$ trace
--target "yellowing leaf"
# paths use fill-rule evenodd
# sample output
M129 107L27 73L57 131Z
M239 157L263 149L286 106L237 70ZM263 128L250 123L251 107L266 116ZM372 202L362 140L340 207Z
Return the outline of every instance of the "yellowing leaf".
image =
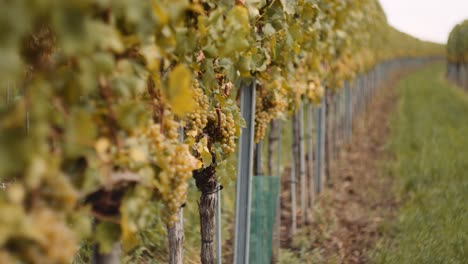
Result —
M199 169L203 167L203 163L193 156L191 155L189 155L187 161L188 164L190 164L192 169L194 170Z
M172 107L173 112L178 115L182 115L193 110L195 106L195 102L193 97L193 93L191 87L191 74L187 67L183 65L177 65L174 69L169 75L169 82L167 94L168 100Z
M203 166L206 167L210 166L212 162L212 157L207 145L208 144L207 139L205 136L196 146L197 150L201 157L202 158Z
M112 248L113 247L115 242L119 240L121 233L120 225L109 222L100 222L96 225L95 229L94 236L99 245L99 251L102 253L107 253L111 252Z
M131 218L126 207L122 205L121 209L122 213L121 224L120 223L121 232L121 237L122 245L124 252L127 252L132 249L136 246L138 245L138 239L136 234L137 230L136 224L130 220Z
M206 26L207 21L206 17L199 15L197 18L197 23L198 33L202 36L206 36L208 32L208 30Z
M42 156L35 156L32 160L31 166L29 168L27 172L25 181L26 185L30 188L38 188L41 182L47 171L48 164L47 163Z
M234 55L239 52L246 51L251 45L249 41L250 28L248 12L246 8L239 6L235 6L230 10L226 16L225 24L224 26L225 30L224 32L225 40L220 48L220 55L229 57Z
M200 4L192 3L189 7L190 10L196 13L200 14L204 14L205 11L202 5Z
M169 17L160 5L162 4L158 2L160 1L154 0L152 2L152 7L153 13L160 24L167 24L169 20Z

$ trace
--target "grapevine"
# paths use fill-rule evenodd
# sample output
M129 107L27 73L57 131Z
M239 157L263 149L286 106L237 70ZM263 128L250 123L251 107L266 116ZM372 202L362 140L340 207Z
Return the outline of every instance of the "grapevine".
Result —
M260 142L265 136L266 127L272 119L287 118L305 101L319 103L324 95L324 89L339 89L342 83L367 70L380 61L399 57L436 55L441 53L441 46L420 41L389 26L380 6L376 0L341 1L284 1L147 0L143 1L38 1L15 0L2 3L0 10L0 26L3 30L0 43L0 79L8 88L8 102L0 106L0 182L9 184L8 190L0 193L0 209L5 217L0 218L0 263L69 263L75 253L79 243L85 239L98 242L101 251L109 251L114 242L122 242L124 254L137 247L146 245L136 234L152 227L147 215L170 227L176 222L179 209L185 202L189 180L195 178L204 198L216 191L218 178L215 170L236 152L236 143L243 125L237 100L238 90L243 82L254 80L258 89L256 114L255 142ZM151 212L144 204L161 205ZM99 223L92 232L94 219Z

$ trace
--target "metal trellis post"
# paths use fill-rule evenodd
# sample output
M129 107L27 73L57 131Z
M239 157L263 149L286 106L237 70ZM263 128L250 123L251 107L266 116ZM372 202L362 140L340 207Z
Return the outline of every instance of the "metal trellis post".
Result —
M253 158L254 136L255 102L255 80L252 80L250 84L243 83L241 93L241 114L246 122L246 126L242 130L239 141L238 158L236 201L235 239L234 244L234 263L239 264L245 264L249 263L250 218L251 198L251 186L253 171Z

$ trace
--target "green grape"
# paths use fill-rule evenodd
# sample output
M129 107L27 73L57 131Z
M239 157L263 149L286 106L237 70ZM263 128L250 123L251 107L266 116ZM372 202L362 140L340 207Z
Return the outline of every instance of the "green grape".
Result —
M194 90L194 97L196 104L195 111L188 113L186 117L185 133L191 137L196 138L203 130L206 126L208 122L208 118L207 116L209 104L208 106L208 98L203 92L199 85L198 81L194 81L193 92Z

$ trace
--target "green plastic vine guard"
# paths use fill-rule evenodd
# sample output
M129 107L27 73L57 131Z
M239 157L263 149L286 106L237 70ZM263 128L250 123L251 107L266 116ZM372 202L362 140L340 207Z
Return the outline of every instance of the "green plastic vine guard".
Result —
M255 176L252 180L252 197L250 227L250 240L249 263L262 264L271 264L274 226L280 185L280 181L278 176Z

